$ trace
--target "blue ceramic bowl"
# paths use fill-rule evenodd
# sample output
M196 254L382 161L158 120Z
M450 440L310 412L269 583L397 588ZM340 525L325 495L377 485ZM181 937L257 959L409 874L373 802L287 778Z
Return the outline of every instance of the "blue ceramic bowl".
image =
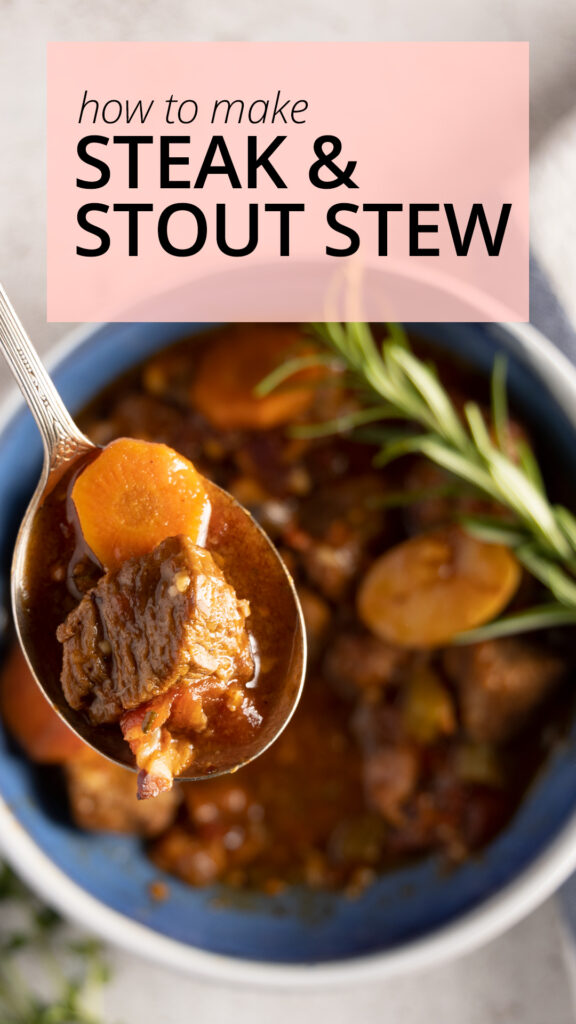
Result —
M148 886L160 877L134 838L85 834L72 828L58 812L58 799L52 774L32 768L13 747L0 728L0 847L12 864L47 900L108 939L159 961L204 974L262 983L334 981L422 966L469 949L517 920L557 887L576 866L576 728L539 775L511 824L481 856L450 874L441 873L434 861L426 861L388 874L355 901L333 895L290 891L274 897L254 896L234 906L218 900L218 890L194 890L169 877L169 899L161 904L150 899ZM496 349L509 352L509 381L513 396L525 411L537 435L563 459L568 471L576 471L576 373L548 342L529 327L454 325L418 325L418 332L464 355L479 367L489 368ZM72 413L123 371L161 347L202 325L173 324L115 324L90 328L67 343L52 362L56 384ZM0 432L0 600L8 618L8 574L15 532L40 471L41 444L30 414L13 401Z

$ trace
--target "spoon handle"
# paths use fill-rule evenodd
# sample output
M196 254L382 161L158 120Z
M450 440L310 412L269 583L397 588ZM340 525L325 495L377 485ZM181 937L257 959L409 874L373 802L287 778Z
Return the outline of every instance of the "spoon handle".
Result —
M36 421L44 444L46 460L51 470L93 446L89 440L80 432L67 410L0 283L0 348L20 389Z

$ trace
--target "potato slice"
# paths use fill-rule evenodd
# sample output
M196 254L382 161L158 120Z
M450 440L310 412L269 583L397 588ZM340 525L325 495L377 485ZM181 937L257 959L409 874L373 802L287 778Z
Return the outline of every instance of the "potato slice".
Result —
M358 612L361 620L372 632L391 643L414 648L432 648L447 644L457 634L491 620L505 608L518 587L521 574L519 563L507 547L479 541L466 534L460 527L452 526L417 536L392 548L376 561L363 578L357 596Z

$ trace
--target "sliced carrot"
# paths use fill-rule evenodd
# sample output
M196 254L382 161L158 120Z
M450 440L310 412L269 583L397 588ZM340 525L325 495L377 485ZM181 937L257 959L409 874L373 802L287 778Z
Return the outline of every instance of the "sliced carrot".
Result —
M62 720L40 690L19 647L15 647L8 656L0 682L0 711L2 718L10 732L18 741L30 759L36 762L48 764L63 763L83 755L89 748Z
M419 535L392 548L374 563L363 578L358 593L357 602L360 619L373 633L388 641L405 647L424 648L446 645L457 634L491 620L505 608L519 585L521 574L519 563L507 547L482 542L471 537L458 527L449 527Z
M290 422L307 410L314 400L314 390L308 386L298 386L298 382L318 375L323 370L315 368L304 370L287 385L285 390L278 390L265 397L257 397L254 392L258 384L288 357L302 354L302 349L294 350L295 345L302 342L301 332L296 325L239 325L227 330L225 336L216 336L208 342L193 381L191 395L192 402L213 426L221 430L236 429L264 430Z
M210 504L202 478L191 463L166 445L139 440L123 438L112 442L80 473L72 489L72 498L86 543L106 569L117 569L126 559L148 553L167 537L184 534L195 543L202 543L210 511Z

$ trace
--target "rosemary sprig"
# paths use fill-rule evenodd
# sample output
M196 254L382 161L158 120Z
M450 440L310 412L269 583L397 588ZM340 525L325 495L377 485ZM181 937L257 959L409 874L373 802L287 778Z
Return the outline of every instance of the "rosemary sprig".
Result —
M550 502L534 452L525 442L516 446L518 461L511 458L505 356L495 357L491 383L491 431L478 404L468 401L461 416L434 369L412 352L406 334L399 325L391 325L383 344L377 344L368 323L328 323L311 325L312 334L321 345L317 358L308 354L305 366L333 364L345 373L359 400L359 409L332 421L295 428L298 436L317 436L369 427L370 438L380 446L374 462L381 467L408 453L422 455L510 513L506 520L462 516L462 527L482 540L509 545L524 568L550 592L551 602L490 623L459 638L463 642L557 625L576 624L576 518L567 508ZM277 368L257 389L264 396L293 376L300 367L294 359Z

